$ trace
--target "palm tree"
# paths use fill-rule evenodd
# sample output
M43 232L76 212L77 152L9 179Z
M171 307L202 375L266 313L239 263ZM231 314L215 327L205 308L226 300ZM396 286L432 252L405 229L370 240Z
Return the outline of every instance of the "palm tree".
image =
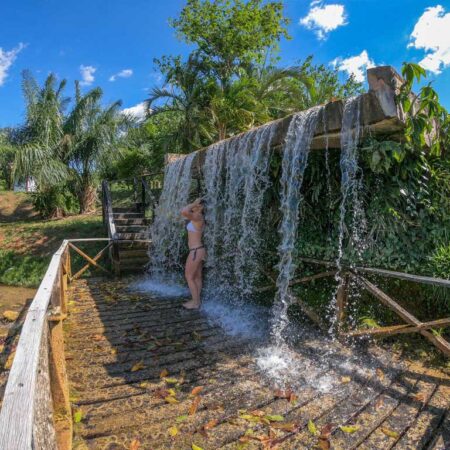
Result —
M208 92L212 87L210 81L206 78L203 65L194 52L184 64L174 59L172 66L167 71L165 87L153 89L150 97L147 101L148 112L151 117L160 114L168 114L176 118L173 131L166 137L166 147L179 148L183 152L189 152L206 144L209 131L205 127L209 123L204 121L203 113L209 98Z
M79 202L81 214L92 212L95 208L97 196L96 189L99 182L96 178L99 168L105 161L109 153L115 151L118 140L128 125L132 124L132 119L123 115L120 111L121 101L117 101L106 107L101 106L102 94L101 88L95 88L83 95L80 90L79 83L75 82L75 104L65 120L63 127L63 137L60 147L64 149L63 153L67 155L71 176L74 182L73 186Z
M21 131L22 144L15 159L15 178L31 176L35 179L38 191L35 197L35 204L44 216L61 216L67 209L71 193L75 194L79 201L80 213L92 212L95 207L96 195L96 175L108 152L115 150L115 144L125 129L132 121L129 117L124 116L120 111L121 102L116 102L106 107L101 106L102 89L96 88L83 95L80 90L78 81L75 85L75 98L73 107L66 116L64 112L70 100L62 95L66 84L65 79L57 85L55 75L49 75L41 89L30 73L24 73L23 89L27 105L26 123Z
M19 141L22 145L17 150L14 165L14 178L21 180L31 176L35 180L38 190L34 198L35 205L43 215L53 217L62 215L64 211L64 195L60 195L65 182L68 178L69 172L65 162L67 158L60 145L63 135L64 110L70 100L62 95L66 84L65 79L58 84L55 77L52 73L46 79L42 89L27 70L23 75L23 91L26 102L26 121L19 133Z

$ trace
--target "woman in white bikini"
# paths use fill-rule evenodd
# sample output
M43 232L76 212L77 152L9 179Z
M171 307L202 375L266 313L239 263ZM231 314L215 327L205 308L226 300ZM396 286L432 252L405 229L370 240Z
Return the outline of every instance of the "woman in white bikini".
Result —
M185 276L191 293L192 299L182 305L187 309L196 309L200 308L201 304L200 296L202 288L202 268L206 253L205 249L202 242L202 235L205 223L203 213L203 206L201 198L183 208L181 212L182 216L190 221L187 225L189 253L186 263L185 270Z

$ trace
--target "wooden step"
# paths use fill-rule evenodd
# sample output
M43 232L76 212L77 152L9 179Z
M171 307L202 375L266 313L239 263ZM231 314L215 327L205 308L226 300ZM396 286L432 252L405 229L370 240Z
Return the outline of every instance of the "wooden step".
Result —
M131 250L126 249L120 250L120 260L126 259L141 258L149 258L148 254L148 250L145 248L139 248L135 249L129 249Z
M149 234L148 232L146 233L117 233L117 235L118 239L127 240L146 240L149 238Z
M126 225L124 226L120 225L116 225L116 231L119 233L144 233L148 232L148 227L145 225Z
M141 213L135 212L113 212L113 215L114 221L118 219L143 219L144 217L145 216Z
M145 218L138 217L138 218L119 219L115 219L114 222L116 226L139 225L147 225L147 227L150 223L150 220Z
M128 250L139 250L144 249L148 251L150 243L148 242L139 241L135 242L124 242L118 241L118 245L119 251Z
M135 208L131 207L113 207L113 213L136 213L139 211Z

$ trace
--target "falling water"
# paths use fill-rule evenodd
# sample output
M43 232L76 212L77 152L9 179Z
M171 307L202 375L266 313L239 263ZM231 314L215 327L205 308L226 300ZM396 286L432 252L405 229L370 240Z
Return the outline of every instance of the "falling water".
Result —
M271 123L233 139L215 144L207 153L204 166L204 174L206 193L206 214L205 243L208 250L207 266L208 270L207 284L209 295L237 302L253 291L255 281L259 273L259 263L258 252L261 248L260 227L263 199L269 185L268 172L270 152L275 126Z
M188 203L191 181L191 171L192 163L196 155L195 152L185 156L181 156L166 166L164 178L164 184L159 203L156 209L156 215L155 220L151 227L152 248L150 254L152 271L157 271L166 268L179 267L185 246L184 228L183 227L184 221L179 211Z
M284 345L284 331L289 323L287 313L290 302L289 291L289 285L294 271L293 260L299 217L299 209L301 198L301 189L304 174L308 161L310 146L317 124L321 108L317 107L297 114L293 117L288 130L283 150L281 186L281 201L280 210L283 214L279 230L281 241L278 248L279 258L278 268L279 272L276 284L277 291L273 308L272 329L272 336L277 346Z
M358 183L356 177L358 170L358 158L357 147L359 142L361 129L360 122L360 97L352 97L345 102L343 114L341 133L341 156L340 160L341 174L341 193L342 195L340 207L339 237L338 242L338 255L336 263L339 270L341 267L341 262L343 255L343 248L345 229L345 221L348 198L353 192L354 196L354 200L358 201L357 195L358 191Z
M359 193L361 185L361 181L356 178L359 170L358 163L358 146L361 134L361 119L360 117L361 105L360 97L352 97L345 102L344 107L341 130L341 154L340 158L341 176L341 196L338 241L338 253L336 261L337 272L335 278L337 283L337 287L329 305L328 314L331 322L330 333L334 331L336 324L337 293L344 280L341 274L342 266L342 260L344 252L344 240L346 228L346 219L349 197L352 196L353 219L349 236L356 249L361 241L360 236L361 231L359 226L364 222L360 220L363 216Z

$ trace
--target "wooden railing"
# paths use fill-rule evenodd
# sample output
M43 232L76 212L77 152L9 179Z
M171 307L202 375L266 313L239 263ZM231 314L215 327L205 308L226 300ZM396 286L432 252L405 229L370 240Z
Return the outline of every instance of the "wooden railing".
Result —
M326 271L316 274L295 279L290 282L291 286L309 282L314 280L338 275L339 283L336 295L336 311L335 326L338 337L346 338L366 336L379 337L392 336L397 334L412 333L419 333L423 336L447 356L450 356L450 343L441 336L430 331L436 328L444 328L450 326L450 318L445 318L422 322L409 312L390 296L385 293L377 286L366 278L363 274L376 275L446 288L450 288L450 280L410 274L382 269L361 267L342 268L338 271L336 263L303 257L299 258L301 262L327 267ZM381 303L395 313L405 323L397 325L345 331L347 303L348 303L349 284L352 279L358 281L361 286ZM294 300L308 317L321 328L325 330L328 328L314 311L299 298L294 296ZM267 287L259 290L262 291L271 289Z
M120 266L119 255L118 240L113 214L113 210L111 194L108 181L104 180L102 182L102 206L103 222L107 232L108 237L111 241L111 245L108 249L109 251L109 255L114 272L117 274L120 272Z
M65 240L52 258L45 275L30 306L25 319L6 387L0 417L0 449L5 450L56 449L63 450L71 448L72 432L72 420L65 364L62 324L67 312L67 288L70 281L80 277L90 265L106 272L110 271L99 264L98 260L112 244L111 238L85 239ZM79 242L106 242L106 247L93 258L77 247ZM72 275L71 249L87 261L87 265Z

